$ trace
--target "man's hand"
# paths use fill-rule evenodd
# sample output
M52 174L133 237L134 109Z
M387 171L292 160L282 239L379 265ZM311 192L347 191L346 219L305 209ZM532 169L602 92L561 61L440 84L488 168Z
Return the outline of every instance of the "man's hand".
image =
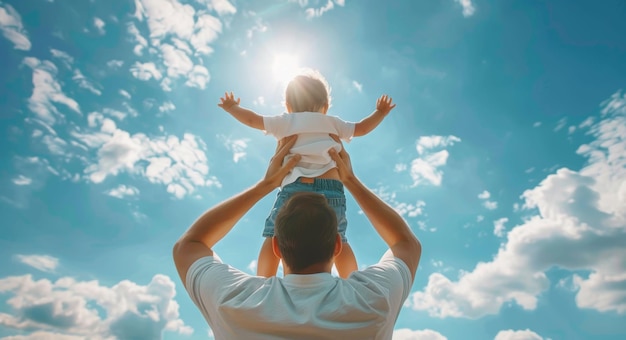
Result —
M233 106L241 104L240 103L240 98L234 99L234 95L232 91L230 94L226 92L223 98L220 98L221 103L217 105L226 111L229 111Z
M293 155L287 161L283 163L285 156L287 156L297 140L297 135L292 135L279 140L277 144L275 155L272 157L263 181L272 187L273 189L281 185L282 181L285 177L295 166L301 160L301 155L297 154Z
M341 145L342 149L339 153L333 148L330 149L329 152L330 157L335 161L337 165L337 169L339 173L339 176L342 182L346 182L354 177L353 171L349 154L348 154L343 145L341 140L338 136L334 134L330 134L331 138Z
M376 110L386 116L392 109L396 107L396 104L392 104L392 98L387 95L382 95L377 101L376 106Z

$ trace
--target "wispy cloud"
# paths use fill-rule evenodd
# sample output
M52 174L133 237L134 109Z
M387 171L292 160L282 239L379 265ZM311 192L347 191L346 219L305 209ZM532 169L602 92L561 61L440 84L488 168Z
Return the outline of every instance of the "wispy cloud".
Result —
M233 153L233 161L236 163L247 155L246 149L250 140L246 138L240 139L232 139L223 135L220 135L219 138L223 141L224 145L227 149Z
M473 3L472 4L472 0L455 0L455 2L459 3L462 7L463 11L462 12L464 17L468 17L473 15L474 14L476 10Z
M23 175L19 175L19 176L15 178L12 180L14 184L20 186L29 185L32 183L32 179Z
M308 20L321 16L335 8L335 4L341 7L345 6L345 0L328 0L324 5L317 7L310 7L308 1L294 0L290 0L290 2L297 2L301 7L305 7L305 15Z
M48 272L54 272L58 265L60 261L56 258L48 255L15 255L15 259L23 263L41 271Z
M32 82L34 86L32 95L28 100L28 106L31 111L48 124L54 124L61 116L61 114L54 105L55 103L62 104L69 108L75 112L80 113L80 109L78 103L73 99L64 94L59 83L56 79L57 69L55 65L48 61L42 61L32 57L28 57L22 62L33 70Z
M108 195L121 199L122 199L129 196L135 196L139 194L139 190L132 186L120 185L108 191L107 192Z
M352 86L360 93L362 92L363 86L363 85L355 80L352 81Z
M0 1L0 29L4 37L13 43L15 49L27 51L31 49L31 44L26 31L23 26L20 14L10 5L2 3Z

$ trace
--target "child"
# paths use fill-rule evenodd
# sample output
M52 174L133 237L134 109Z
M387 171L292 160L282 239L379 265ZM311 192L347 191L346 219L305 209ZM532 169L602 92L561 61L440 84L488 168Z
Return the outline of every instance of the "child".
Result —
M268 277L276 275L279 262L272 251L271 238L274 234L274 221L279 210L293 193L301 191L312 191L324 194L337 215L338 229L343 242L342 252L335 258L335 265L340 277L347 278L350 273L358 269L354 254L345 236L347 221L345 216L346 200L335 164L327 153L332 148L341 151L341 145L331 138L329 134L334 134L348 143L353 136L362 136L372 131L395 106L387 95L381 96L377 101L375 111L364 119L357 123L346 122L335 116L326 115L330 105L330 90L324 77L317 71L307 70L296 76L288 83L285 93L285 104L287 113L276 116L262 116L250 110L239 106L240 98L234 99L233 93L226 93L219 106L243 124L275 136L278 140L294 134L298 134L297 142L291 150L291 154L300 154L303 158L283 181L273 208L266 222L263 234L266 238L263 244L258 258L257 275Z

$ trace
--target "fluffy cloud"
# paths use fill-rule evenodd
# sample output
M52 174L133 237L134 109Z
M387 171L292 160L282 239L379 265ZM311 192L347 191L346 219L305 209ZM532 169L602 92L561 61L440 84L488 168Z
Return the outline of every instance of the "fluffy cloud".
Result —
M15 258L16 260L44 272L54 272L58 265L58 259L54 257L47 255L16 255Z
M402 216L408 215L408 217L416 217L423 214L423 209L426 204L424 201L418 200L415 204L397 201L397 192L388 192L386 187L381 187L374 190L375 193L392 207Z
M15 49L28 51L31 47L31 43L23 26L20 14L11 6L12 5L0 3L0 29L4 37L11 41L14 45Z
M503 237L505 234L505 223L509 222L508 221L508 218L504 217L494 221L494 232L493 230L494 235L498 236L499 237Z
M101 19L97 17L96 16L93 20L93 24L96 29L97 29L99 34L103 35L106 33L105 29L106 23Z
M548 176L535 187L523 192L524 208L536 211L536 215L529 218L522 224L512 228L506 236L506 241L498 250L492 261L478 263L472 271L463 273L455 282L439 273L432 273L424 290L413 293L408 302L414 309L428 311L430 315L440 317L460 317L477 318L489 314L496 314L504 303L514 302L527 310L536 309L538 296L552 284L545 273L552 268L557 267L565 270L590 272L589 275L575 274L571 277L577 290L575 299L578 307L593 309L603 312L626 313L626 245L626 139L626 96L618 92L602 104L601 120L590 127L589 132L595 139L588 144L580 146L576 152L588 158L588 162L579 172L564 168Z
M88 133L73 133L74 137L90 148L97 148L97 162L86 167L85 171L92 182L99 183L105 180L109 176L114 176L121 172L143 175L151 182L165 185L169 192L180 198L195 191L196 187L209 186L221 186L215 177L207 178L209 169L206 156L203 150L204 144L195 136L191 134L186 134L180 139L175 136L164 136L151 138L142 133L131 134L126 131L117 128L115 122L96 113L92 113L89 117L92 126L100 126L100 131L95 131Z
M103 286L96 281L78 281L70 277L62 277L53 282L46 279L36 280L30 275L5 277L0 280L0 293L13 295L5 303L11 310L11 314L0 313L0 324L5 330L36 331L28 335L28 339L42 339L46 338L73 339L88 337L92 339L105 339L116 338L121 339L142 338L157 339L165 331L190 334L194 331L179 318L178 304L174 299L176 293L174 284L168 276L158 274L145 286L126 280L122 281L111 287ZM20 335L13 338L20 339Z
M441 185L443 173L439 168L446 164L449 154L447 150L441 150L433 153L433 149L438 149L453 145L461 140L455 136L423 136L418 139L416 146L417 151L420 157L413 160L410 167L410 174L413 180L413 187L425 183L429 183L437 186Z
M447 340L447 338L438 332L429 329L423 330L412 330L405 328L399 329L394 330L393 335L393 340Z
M149 80L153 78L157 80L162 78L161 72L157 69L155 64L151 62L143 63L136 62L130 69L132 75L136 78L140 80L145 81Z
M210 45L217 39L222 30L222 22L216 17L206 12L213 11L222 16L236 14L236 9L228 0L204 0L198 1L206 7L197 11L190 3L182 3L176 0L135 0L136 9L135 16L139 22L146 22L149 33L149 39L144 38L134 23L129 24L129 32L137 43L134 51L136 55L142 55L144 49L151 45L150 51L156 53L162 58L166 76L161 83L163 90L171 92L173 79L186 78L185 86L203 89L210 80L210 75L208 69L202 65L202 59L198 56L211 54L214 50ZM159 79L156 75L160 66L137 63L131 70L132 74L142 80L147 80L152 78Z
M493 340L543 340L543 338L536 333L528 329L524 330L520 330L516 331L512 330L504 330L499 332Z

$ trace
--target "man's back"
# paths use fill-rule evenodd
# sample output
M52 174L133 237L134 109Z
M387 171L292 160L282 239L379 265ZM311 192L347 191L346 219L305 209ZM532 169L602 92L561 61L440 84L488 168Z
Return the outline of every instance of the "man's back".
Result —
M362 271L356 272L344 281L327 273L303 275L288 275L284 278L273 277L268 279L249 275L220 262L213 257L204 257L192 265L187 275L187 290L213 329L216 339L331 339L390 339L398 313L410 290L411 272L401 260L392 257L384 258L381 262Z

